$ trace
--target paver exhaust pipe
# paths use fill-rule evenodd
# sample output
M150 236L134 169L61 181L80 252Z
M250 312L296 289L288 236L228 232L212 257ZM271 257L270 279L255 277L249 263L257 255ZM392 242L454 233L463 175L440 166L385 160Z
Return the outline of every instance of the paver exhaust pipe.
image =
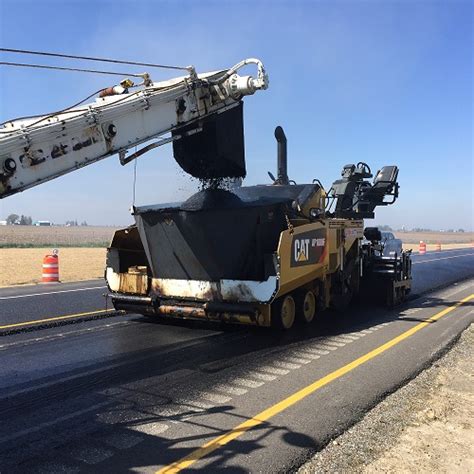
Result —
M278 144L277 157L277 173L278 171L277 183L281 185L289 185L289 180L287 172L287 141L286 136L282 127L280 126L276 126L274 134Z

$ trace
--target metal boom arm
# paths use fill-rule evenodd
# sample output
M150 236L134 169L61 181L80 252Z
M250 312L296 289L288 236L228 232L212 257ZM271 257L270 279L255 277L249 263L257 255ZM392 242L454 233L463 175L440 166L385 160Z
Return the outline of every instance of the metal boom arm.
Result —
M128 91L129 84L109 88L107 93L88 104L54 114L8 122L0 130L0 198L17 193L115 154L119 153L123 165L142 153L126 157L127 150L151 139L162 137L160 141L147 149L166 143L172 140L161 136L238 104L242 97L268 87L268 80L262 62L252 58L243 61L231 69L198 75L190 67L190 75L158 83L151 82L146 74L143 88L133 92ZM247 64L257 64L257 77L239 76L236 71Z

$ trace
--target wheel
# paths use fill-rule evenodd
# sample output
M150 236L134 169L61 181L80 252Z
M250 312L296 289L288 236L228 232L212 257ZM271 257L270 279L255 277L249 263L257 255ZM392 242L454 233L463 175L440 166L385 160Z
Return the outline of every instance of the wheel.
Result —
M405 288L401 287L394 287L394 283L390 280L387 284L386 293L386 307L395 307L401 304L405 299Z
M275 300L271 307L271 318L272 326L279 329L288 330L293 326L295 319L295 301L291 295L286 295L282 297Z
M340 286L336 292L331 295L331 307L337 311L342 313L347 310L352 300L353 296L353 291L351 287L344 282Z
M405 287L404 289L404 287L400 287L396 289L398 290L397 294L397 303L395 304L399 305L401 304L405 301L406 297Z
M302 290L297 294L295 298L296 310L296 315L298 319L303 322L308 323L312 322L315 316L316 312L316 297L312 291Z
M355 259L351 258L352 259L347 259L344 272L340 272L339 276L334 283L334 289L331 296L331 305L337 312L345 312L349 306L353 298L353 296L359 292L360 281L359 274L359 265Z
M401 287L400 290L400 303L403 303L406 299L406 289L403 287Z
M385 291L386 295L385 302L386 307L391 308L396 305L396 296L397 298L396 290L393 286L393 282L389 281L386 284Z

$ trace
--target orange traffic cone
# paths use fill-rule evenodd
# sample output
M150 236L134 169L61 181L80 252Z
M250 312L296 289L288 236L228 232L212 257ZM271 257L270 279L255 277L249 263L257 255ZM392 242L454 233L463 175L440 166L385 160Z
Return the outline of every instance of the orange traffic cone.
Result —
M42 283L55 283L59 282L59 260L58 253L57 249L54 249L51 255L47 255L43 258L42 273Z
M420 241L419 248L419 254L422 255L426 254L426 243L422 241Z

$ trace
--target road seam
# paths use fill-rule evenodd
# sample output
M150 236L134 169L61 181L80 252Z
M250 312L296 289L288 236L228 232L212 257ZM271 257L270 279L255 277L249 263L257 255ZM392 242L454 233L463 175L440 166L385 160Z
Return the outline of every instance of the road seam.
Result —
M37 320L26 321L24 322L5 325L0 326L0 331L32 326L59 321L68 320L75 318L79 319L82 318L95 315L102 315L106 313L110 313L111 314L116 313L123 314L120 312L118 312L114 309L106 309L102 310L97 310L86 312L60 316L56 317L45 318Z
M233 397L246 394L249 390L258 388L282 376L287 375L293 370L297 370L303 365L308 364L318 359L323 355L331 354L330 351L322 351L318 349L314 349L311 342L308 346L295 348L282 358L274 360L270 358L279 356L274 353L270 354L261 362L265 364L259 368L245 371L239 375L230 377L223 382L215 384L210 381L208 385L212 390L201 389L184 398L176 398L154 412L171 424L177 424L185 421L199 413L214 408L218 405L230 402ZM332 352L350 343L355 339L343 339L347 342L335 342L339 337L347 338L343 336L330 336L326 339L331 345ZM140 423L140 428L135 430L146 433L148 423ZM156 422L151 422L149 430L153 432ZM368 334L361 334L357 339ZM322 343L317 341L318 346ZM229 371L234 369L230 366Z
M101 326L94 327L65 332L63 333L50 335L38 338L34 338L16 342L0 345L0 351L8 349L17 346L22 347L26 347L35 343L53 340L63 337L71 335L78 335L93 331L93 332L97 332L105 330L111 327L121 326L126 325L130 325L132 321L118 321L120 322L111 323Z
M299 346L292 350L282 358L271 359L279 355L274 353L269 353L261 363L265 364L257 369L247 370L237 376L231 376L223 382L215 384L211 382L208 384L213 390L199 389L191 396L175 399L158 410L156 414L163 418L171 424L179 424L206 410L214 408L218 405L230 402L233 397L246 394L249 390L258 388L269 382L288 374L293 370L298 370L302 366L310 363L318 359L323 355L327 355L352 342L372 333L372 331L361 333L357 336L348 334L333 336L329 336L322 341L310 343L303 347ZM315 343L318 347L323 343L331 344L330 351L326 351L314 348ZM141 423L137 431L148 432L147 423ZM153 432L156 422L151 422L149 430ZM234 370L233 366L225 369Z

